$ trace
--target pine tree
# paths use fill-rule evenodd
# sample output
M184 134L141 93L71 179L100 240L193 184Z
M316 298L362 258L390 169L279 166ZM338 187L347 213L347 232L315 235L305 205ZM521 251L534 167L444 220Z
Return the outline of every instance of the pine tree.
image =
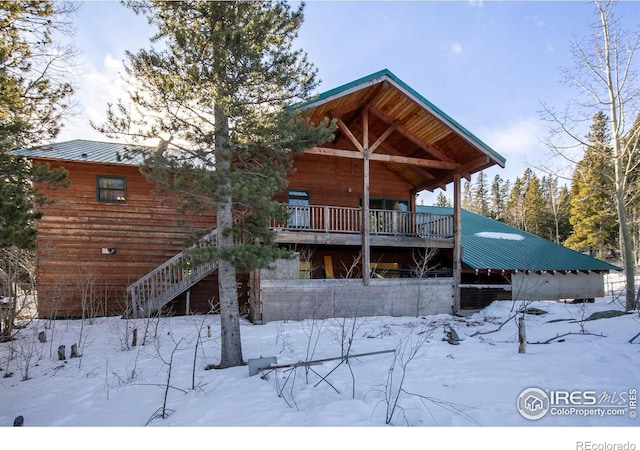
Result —
M510 191L506 206L505 217L505 223L520 229L525 229L525 222L524 195L526 187L522 178L517 177Z
M471 190L471 181L464 181L462 188L462 192L461 207L469 211L474 211L475 207Z
M63 77L61 65L69 60L70 50L57 47L52 38L53 30L65 31L69 25L65 20L74 7L70 5L51 2L0 2L0 248L15 246L23 249L32 248L35 243L34 221L40 217L33 207L45 199L35 194L32 182L56 185L67 175L64 169L49 173L48 167L40 165L33 166L26 160L12 156L11 151L52 140L58 133L73 88Z
M545 223L546 219L545 214L544 202L541 185L539 180L535 174L531 173L523 198L525 215L524 218L524 230L533 234L540 236L544 235Z
M275 244L269 225L271 219L286 220L286 210L273 201L273 196L284 189L292 155L330 139L332 129L323 124L315 126L303 120L291 105L297 101L308 98L317 84L315 68L307 60L304 51L293 49L293 41L303 20L303 4L294 10L286 1L238 2L216 1L167 1L129 2L135 13L144 14L159 28L153 41L164 41L167 50L141 50L136 54L128 53L127 74L141 85L141 89L131 96L132 109L121 101L116 109L110 105L107 123L98 128L109 135L120 136L133 134L142 139L162 137L169 145L167 151L146 156L147 173L166 190L181 195L181 207L196 210L211 210L216 212L218 236L216 248L206 257L217 259L222 341L219 368L243 365L235 273L265 266L276 259L291 255Z
M445 207L452 207L452 204L450 200L444 193L444 192L440 191L438 194L436 201L434 205L434 206Z
M565 245L576 250L594 253L601 258L605 256L605 250L616 247L617 235L616 216L612 186L613 168L611 161L612 151L610 144L611 139L607 124L608 120L605 114L599 112L594 115L590 133L587 136L588 146L585 150L582 160L576 165L573 173L570 206L570 215L569 219L573 230L571 235L565 240Z
M36 208L45 202L43 191L34 191L34 185L53 188L64 186L67 173L63 168L50 171L47 165L33 165L26 160L12 155L13 151L52 140L57 134L67 107L67 101L72 92L72 87L63 77L64 64L69 61L70 51L56 45L53 39L53 30L68 31L67 15L75 9L75 5L44 1L40 2L0 2L0 257L0 295L10 298L9 314L4 316L0 339L10 339L16 310L16 280L22 276L33 276L33 274L22 274L17 262L25 258L34 247L36 234L35 223L42 215Z
M483 171L480 171L477 175L475 184L474 184L472 196L474 206L473 211L483 216L488 217L489 215L489 201L488 203L489 190L487 184L487 178Z
M491 184L490 193L489 217L495 220L504 221L505 217L506 199L508 194L509 182L507 179L506 183L500 176L496 174Z

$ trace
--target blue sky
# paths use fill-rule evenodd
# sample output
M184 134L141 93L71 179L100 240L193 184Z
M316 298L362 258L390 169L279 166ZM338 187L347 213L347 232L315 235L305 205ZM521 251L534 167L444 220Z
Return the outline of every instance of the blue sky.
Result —
M540 112L542 103L563 107L578 93L577 89L562 83L561 68L573 65L568 47L574 38L588 38L596 15L592 3L577 1L510 1L307 1L305 9L305 21L300 31L298 43L318 69L322 92L385 68L389 70L505 157L508 161L506 169L494 168L485 171L491 179L496 174L512 181L528 167L536 168L550 157L542 141L549 132ZM135 51L149 45L148 38L153 33L146 21L115 1L84 2L77 16L77 31L75 42L79 49L82 66L79 74L76 112L59 139L104 139L87 125L89 119L99 122L103 120L107 102L123 96L126 86L117 76L125 50ZM617 5L617 14L622 17L624 29L636 32L640 29L640 2L626 1Z

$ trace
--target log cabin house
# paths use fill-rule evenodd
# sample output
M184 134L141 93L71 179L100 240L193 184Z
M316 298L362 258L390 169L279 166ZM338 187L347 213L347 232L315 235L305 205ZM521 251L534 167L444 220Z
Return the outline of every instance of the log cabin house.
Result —
M241 308L255 324L274 320L376 315L415 315L456 312L460 307L461 246L460 241L460 180L496 164L504 168L505 159L388 70L383 70L324 93L295 107L316 122L330 116L338 125L334 140L295 156L288 188L277 197L290 211L288 223L272 223L277 243L298 253L299 259L277 261L272 267L238 277ZM184 249L193 232L209 232L194 245L211 245L216 241L215 218L210 215L183 217L177 214L168 199L159 198L134 163L121 159L127 145L77 140L17 151L17 155L68 169L71 188L45 193L52 201L38 225L37 257L39 313L41 317L67 317L91 314L119 315L127 310L135 314L168 313L203 313L215 308L217 293L215 263L193 265ZM454 207L451 214L417 213L416 196L421 191L445 187L453 185ZM420 257L429 254L428 266Z

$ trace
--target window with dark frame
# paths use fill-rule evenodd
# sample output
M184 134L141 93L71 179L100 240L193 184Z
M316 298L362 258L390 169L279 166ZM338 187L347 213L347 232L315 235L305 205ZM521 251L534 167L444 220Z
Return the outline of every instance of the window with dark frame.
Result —
M309 228L310 224L310 212L309 208L310 204L310 195L308 191L296 190L288 190L288 201L290 212L288 226L294 228Z
M126 195L126 178L117 176L106 176L98 175L96 178L96 196L98 202L115 203L126 203L127 196Z

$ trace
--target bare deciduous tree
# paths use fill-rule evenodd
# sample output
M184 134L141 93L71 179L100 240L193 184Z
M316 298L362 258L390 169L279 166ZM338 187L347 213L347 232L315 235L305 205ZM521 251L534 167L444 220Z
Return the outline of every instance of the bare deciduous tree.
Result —
M620 28L619 20L614 13L615 0L594 0L597 21L593 24L591 37L583 43L576 39L572 44L571 50L575 66L564 70L564 75L569 83L577 87L581 95L563 114L544 106L544 113L555 128L551 131L555 137L549 139L548 144L553 153L572 164L578 159L572 153L572 148L586 148L587 144L582 137L581 124L585 122L585 117L592 117L595 111L607 112L611 137L613 174L612 185L619 227L626 281L626 310L636 309L635 274L635 259L633 253L633 244L629 228L626 202L633 186L638 162L636 145L639 129L633 127L634 120L638 117L640 100L634 56L640 44L640 32L629 34ZM558 136L565 140L565 146L559 143Z

